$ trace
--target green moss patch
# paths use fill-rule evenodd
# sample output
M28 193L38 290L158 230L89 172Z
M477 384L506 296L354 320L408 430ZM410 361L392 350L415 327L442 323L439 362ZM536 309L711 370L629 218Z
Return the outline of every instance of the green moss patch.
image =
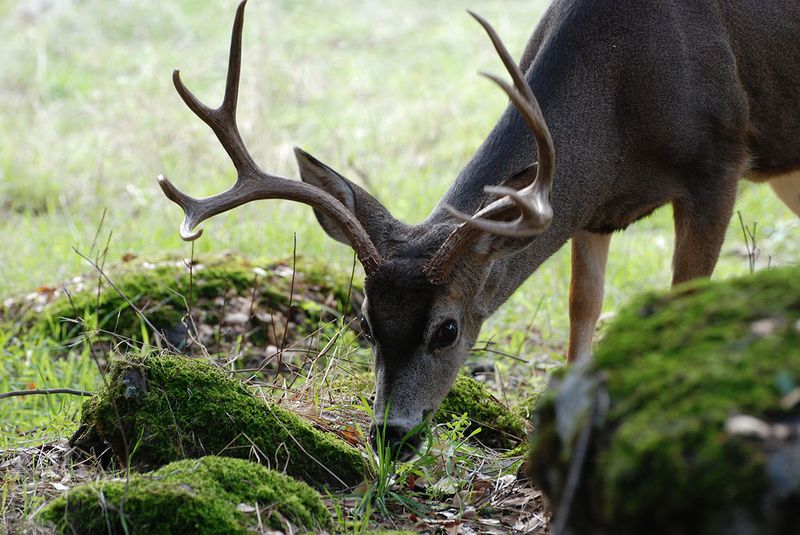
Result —
M526 426L523 418L511 410L494 396L488 387L472 378L464 375L459 375L450 391L431 420L437 424L450 422L453 418L466 414L470 422L464 434L468 435L480 428L480 433L475 435L474 440L487 447L507 450L518 446L526 437ZM344 392L354 395L374 391L374 374L364 372L347 377Z
M253 532L261 525L274 530L285 530L287 523L304 530L328 529L332 524L330 515L318 493L305 484L257 464L238 459L208 456L199 459L174 462L148 474L132 474L128 481L121 479L94 482L76 487L46 505L36 516L37 522L54 526L58 533L104 534L138 533L220 535Z
M80 427L71 440L71 444L83 450L101 452L106 442L123 465L127 462L139 469L151 469L179 459L216 455L254 459L316 486L351 486L363 481L364 467L359 451L332 435L318 430L292 412L256 397L239 381L228 377L221 371L198 359L163 355L130 355L113 362L106 387L84 404Z
M573 370L555 384L540 408L530 464L535 479L542 485L557 510L562 506L568 470L580 467L580 478L571 507L569 523L577 533L789 533L800 523L800 408L786 397L800 387L800 268L765 271L749 277L719 283L703 281L683 286L668 294L649 294L621 313L600 345L590 367ZM573 458L585 433L591 433L585 463Z
M0 310L0 318L16 316L19 328L46 336L56 342L68 344L90 332L94 343L128 341L158 343L163 347L173 347L182 350L190 338L212 352L225 351L233 345L263 347L291 343L314 331L327 311L331 319L351 304L349 279L331 275L320 265L304 265L296 274L287 263L255 263L236 257L224 257L198 261L189 269L183 260L148 263L133 263L109 269L108 275L116 287L112 287L99 274L77 278L65 286L70 295L58 288L41 288L41 292Z
M466 432L467 436L479 427L481 432L476 435L475 439L485 446L497 449L511 449L520 443L526 436L525 424L522 418L511 411L502 403L494 397L486 386L467 376L459 375L450 391L435 414L434 421L439 422L446 422L451 420L453 416L467 415L471 423Z

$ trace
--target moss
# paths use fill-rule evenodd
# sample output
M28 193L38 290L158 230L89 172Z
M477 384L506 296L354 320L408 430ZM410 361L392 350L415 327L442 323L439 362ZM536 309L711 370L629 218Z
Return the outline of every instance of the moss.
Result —
M255 459L317 486L351 486L363 480L364 466L359 452L333 435L319 431L292 412L256 397L237 380L229 378L218 369L200 360L177 356L148 354L130 356L113 362L107 386L84 404L80 428L70 442L84 450L102 451L104 442L109 443L117 459L139 469L151 469L179 459L215 455Z
M260 522L274 530L285 529L285 520L294 526L308 530L329 528L332 524L330 515L318 493L305 484L257 464L238 459L208 456L199 459L174 462L148 474L132 474L127 482L121 479L85 484L74 488L47 504L36 516L38 522L54 526L58 533L104 534L140 533L217 535L253 532Z
M226 290L243 291L252 287L255 276L251 267L240 261L227 261L213 264L195 271L190 282L189 271L179 262L169 262L147 270L138 265L135 269L124 269L112 275L115 284L122 293L143 312L150 322L159 330L167 330L179 325L187 311L191 285L195 298L222 296ZM86 280L88 288L71 294L69 300L65 297L59 298L46 308L34 324L33 329L46 332L60 341L65 341L80 334L81 327L76 321L96 316L96 327L109 331L121 336L140 340L142 336L142 321L126 300L117 291L105 284L98 295L91 281ZM282 299L278 291L273 297Z
M223 297L229 303L237 296L262 309L285 311L293 294L293 323L297 324L296 334L301 337L316 328L321 309L318 302L324 298L342 308L347 301L349 280L325 272L324 266L317 264L303 265L305 271L295 276L295 288L292 292L292 277L286 276L286 267L279 264L260 266L245 259L225 257L212 259L194 266L191 274L182 261L170 261L152 265L146 264L112 269L110 275L119 292L104 282L98 295L96 279L86 278L71 290L69 298L62 295L29 319L30 329L44 334L58 342L66 342L82 334L82 322L89 322L88 327L129 339L141 341L146 336L153 340L154 333L127 301L132 302L143 314L152 326L179 349L186 340L186 327L183 320L191 303L196 323L200 319L213 326L218 326ZM254 344L263 345L264 328L248 332Z
M477 440L487 447L498 449L513 449L526 435L524 420L511 411L491 394L487 387L471 378L461 375L456 378L455 383L434 416L434 422L448 422L454 415L458 416L466 413L472 423L465 433L469 434L480 427L481 431L476 437Z
M519 445L526 438L526 428L525 419L497 400L486 386L467 376L459 375L450 391L431 420L437 424L451 422L454 416L467 415L471 423L465 431L467 436L480 427L480 432L473 439L485 446L497 449L509 450ZM349 374L340 385L344 394L357 397L375 390L374 374L369 372Z
M595 421L591 447L574 508L577 523L582 515L588 526L608 526L602 533L727 533L736 522L760 527L756 530L736 533L786 533L791 522L800 522L800 469L795 462L792 482L783 485L779 496L775 494L774 461L787 447L796 453L800 445L761 441L726 432L726 423L732 415L745 414L770 422L800 420L800 411L781 406L781 398L800 383L800 268L766 271L750 277L720 283L704 281L686 285L668 294L648 294L621 313L599 346L589 369L574 369L545 397L537 414L538 424L530 461L535 475L557 507L577 437L591 423L590 416L605 412L604 418ZM607 412L596 401L608 397Z

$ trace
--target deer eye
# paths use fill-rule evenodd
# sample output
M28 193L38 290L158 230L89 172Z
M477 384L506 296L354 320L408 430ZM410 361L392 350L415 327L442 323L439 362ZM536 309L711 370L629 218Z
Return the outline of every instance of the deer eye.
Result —
M370 325L365 316L362 315L360 318L360 325L363 333L365 337L369 343L374 345L375 341L372 333Z
M449 319L442 322L437 328L430 341L430 349L436 349L446 347L454 343L458 335L458 327L456 321L452 319Z

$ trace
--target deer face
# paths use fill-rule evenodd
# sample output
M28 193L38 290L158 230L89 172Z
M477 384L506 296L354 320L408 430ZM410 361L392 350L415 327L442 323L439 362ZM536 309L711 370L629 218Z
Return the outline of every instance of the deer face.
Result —
M450 288L432 285L423 274L423 264L420 260L402 258L388 261L367 281L365 289L366 299L362 307L361 326L366 337L372 346L375 358L376 388L374 406L373 443L378 433L382 434L385 441L396 446L403 441L399 454L401 458L409 457L419 444L419 433L410 435L427 422L446 395L477 334L475 322L470 320L470 310L465 310L458 295L453 295Z
M437 224L428 223L412 227L394 219L383 205L361 188L298 148L296 152L302 180L325 190L337 199L354 214L380 252L382 263L366 280L361 322L363 331L372 346L375 359L376 386L372 435L374 446L379 432L383 435L384 443L394 444L393 451L401 458L408 458L419 444L419 430L431 417L447 394L470 349L476 340L482 323L490 311L485 304L485 282L493 262L524 247L527 241L514 237L502 236L476 229L459 252L458 261L445 263L444 268L432 271L437 259L461 228L457 221L446 220ZM317 218L324 230L334 239L349 244L348 238L335 220L320 210L315 210ZM506 183L530 182L537 169L533 166L514 176Z

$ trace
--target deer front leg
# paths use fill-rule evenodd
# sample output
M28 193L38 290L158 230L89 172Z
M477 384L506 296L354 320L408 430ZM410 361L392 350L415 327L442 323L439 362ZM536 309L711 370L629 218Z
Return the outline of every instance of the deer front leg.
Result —
M611 234L599 234L581 231L572 238L571 276L569 310L570 323L569 346L567 354L568 363L590 357L595 327L601 311L604 292L604 281Z
M800 218L800 170L793 171L795 172L773 178L769 183L776 195Z
M710 277L717 263L728 225L732 216L736 192L736 182L733 181L724 188L720 188L702 200L696 199L682 200L673 202L675 226L675 247L673 255L673 275L672 286L697 278Z

